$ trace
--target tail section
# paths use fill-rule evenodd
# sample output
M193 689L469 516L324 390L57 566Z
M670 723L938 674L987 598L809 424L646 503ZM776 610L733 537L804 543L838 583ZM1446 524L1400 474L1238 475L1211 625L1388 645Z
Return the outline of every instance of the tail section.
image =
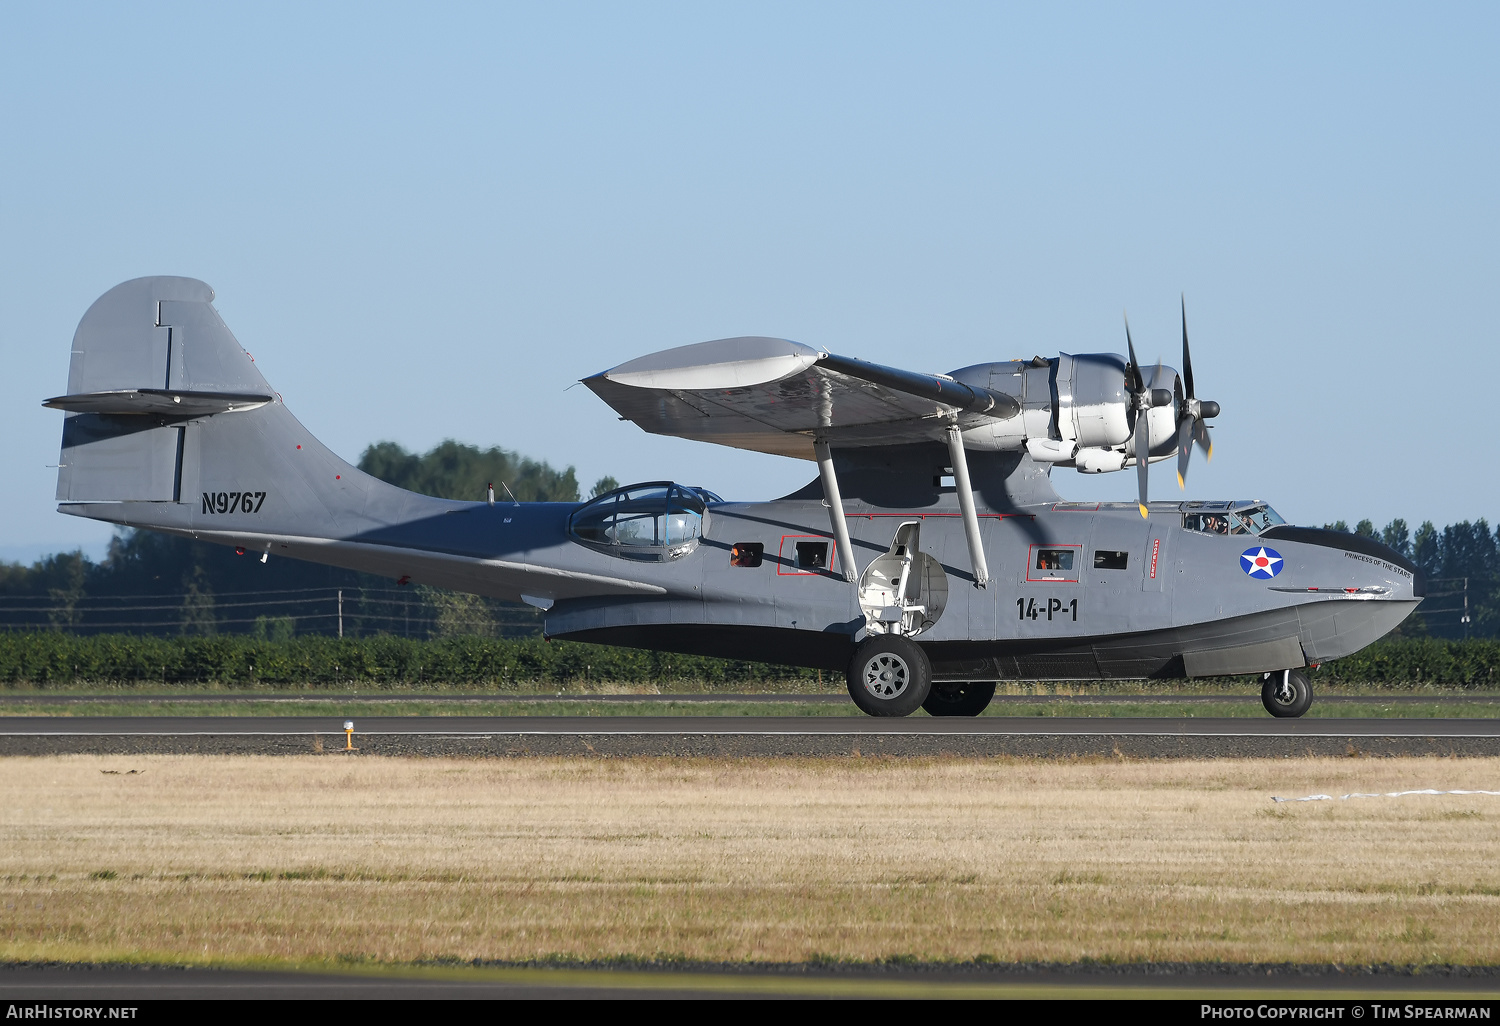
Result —
M60 511L123 525L170 532L243 549L324 563L414 582L549 606L554 600L609 595L662 595L665 587L595 573L591 565L605 558L566 541L565 524L573 504L496 505L431 498L395 487L355 469L318 442L287 410L211 305L214 293L205 283L187 278L153 277L125 282L106 293L87 311L75 335L68 393L45 403L66 413L57 492ZM541 555L556 557L556 566L531 561Z
M212 306L213 290L201 281L176 277L149 277L125 282L101 296L82 318L74 338L67 393L45 404L66 411L57 492L61 511L123 524L207 535L243 533L345 538L430 510L433 500L387 485L353 468L312 437L284 406Z

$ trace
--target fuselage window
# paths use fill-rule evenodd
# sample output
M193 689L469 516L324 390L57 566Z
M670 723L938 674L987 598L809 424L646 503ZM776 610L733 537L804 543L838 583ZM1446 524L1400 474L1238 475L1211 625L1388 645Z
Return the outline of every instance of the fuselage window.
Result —
M1048 549L1044 548L1037 551L1036 570L1065 570L1069 571L1073 569L1074 553L1071 549Z
M1032 556L1027 565L1027 580L1033 582L1078 582L1078 567L1081 560L1081 546L1058 546L1032 546Z
M828 562L828 543L819 541L800 541L795 544L795 565L800 569L826 569Z
M577 540L604 548L612 554L642 560L671 560L692 551L701 536L706 503L698 492L665 481L622 488L593 500L576 511L570 519L570 531Z
M730 554L730 565L736 567L758 567L762 565L764 548L763 543L755 542L741 542L732 546Z
M1124 570L1128 565L1128 552L1099 550L1094 552L1093 567L1097 569Z
M1258 506L1238 511L1191 513L1184 516L1184 527L1189 530L1227 536L1234 535L1238 536L1257 535L1270 527L1286 523L1270 506Z

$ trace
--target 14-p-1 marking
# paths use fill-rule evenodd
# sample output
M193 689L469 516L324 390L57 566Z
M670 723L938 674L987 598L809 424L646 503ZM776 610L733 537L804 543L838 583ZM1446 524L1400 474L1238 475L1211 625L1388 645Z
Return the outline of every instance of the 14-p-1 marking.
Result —
M1061 619L1064 613L1070 613L1072 621L1076 622L1078 617L1078 599L1074 598L1066 602L1056 597L1048 598L1039 606L1035 597L1022 597L1017 599L1018 619L1026 619L1037 620L1043 616L1050 621L1056 618Z

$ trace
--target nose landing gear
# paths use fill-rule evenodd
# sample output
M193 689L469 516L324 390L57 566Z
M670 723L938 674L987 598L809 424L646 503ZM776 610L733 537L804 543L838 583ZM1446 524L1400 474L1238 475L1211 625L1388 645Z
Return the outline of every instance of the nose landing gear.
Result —
M1262 675L1262 701L1265 708L1272 716L1280 718L1294 718L1302 716L1312 704L1312 691L1308 674L1303 668L1269 672Z

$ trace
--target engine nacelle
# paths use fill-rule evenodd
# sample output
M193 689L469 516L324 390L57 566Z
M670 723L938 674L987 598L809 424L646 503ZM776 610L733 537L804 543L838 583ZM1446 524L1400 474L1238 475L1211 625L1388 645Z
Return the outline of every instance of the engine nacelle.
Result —
M1021 415L964 430L964 445L975 450L1026 451L1037 463L1072 464L1083 473L1103 473L1125 469L1133 455L1131 397L1126 386L1127 358L1116 354L1060 354L1056 359L983 364L955 371L953 378L1014 396L1022 406ZM1176 439L1175 403L1149 409L1149 433L1153 452ZM1145 367L1146 387L1171 393L1177 374L1171 367Z
M1163 458L1175 449L1177 426L1174 406L1168 405L1147 410L1150 453L1152 459ZM1135 453L1134 438L1125 447L1129 455L1133 458Z
M1074 356L1060 353L1051 383L1057 433L1063 438L1076 441L1080 447L1107 447L1121 444L1131 437L1128 394L1125 381L1126 359L1114 354L1089 354Z

